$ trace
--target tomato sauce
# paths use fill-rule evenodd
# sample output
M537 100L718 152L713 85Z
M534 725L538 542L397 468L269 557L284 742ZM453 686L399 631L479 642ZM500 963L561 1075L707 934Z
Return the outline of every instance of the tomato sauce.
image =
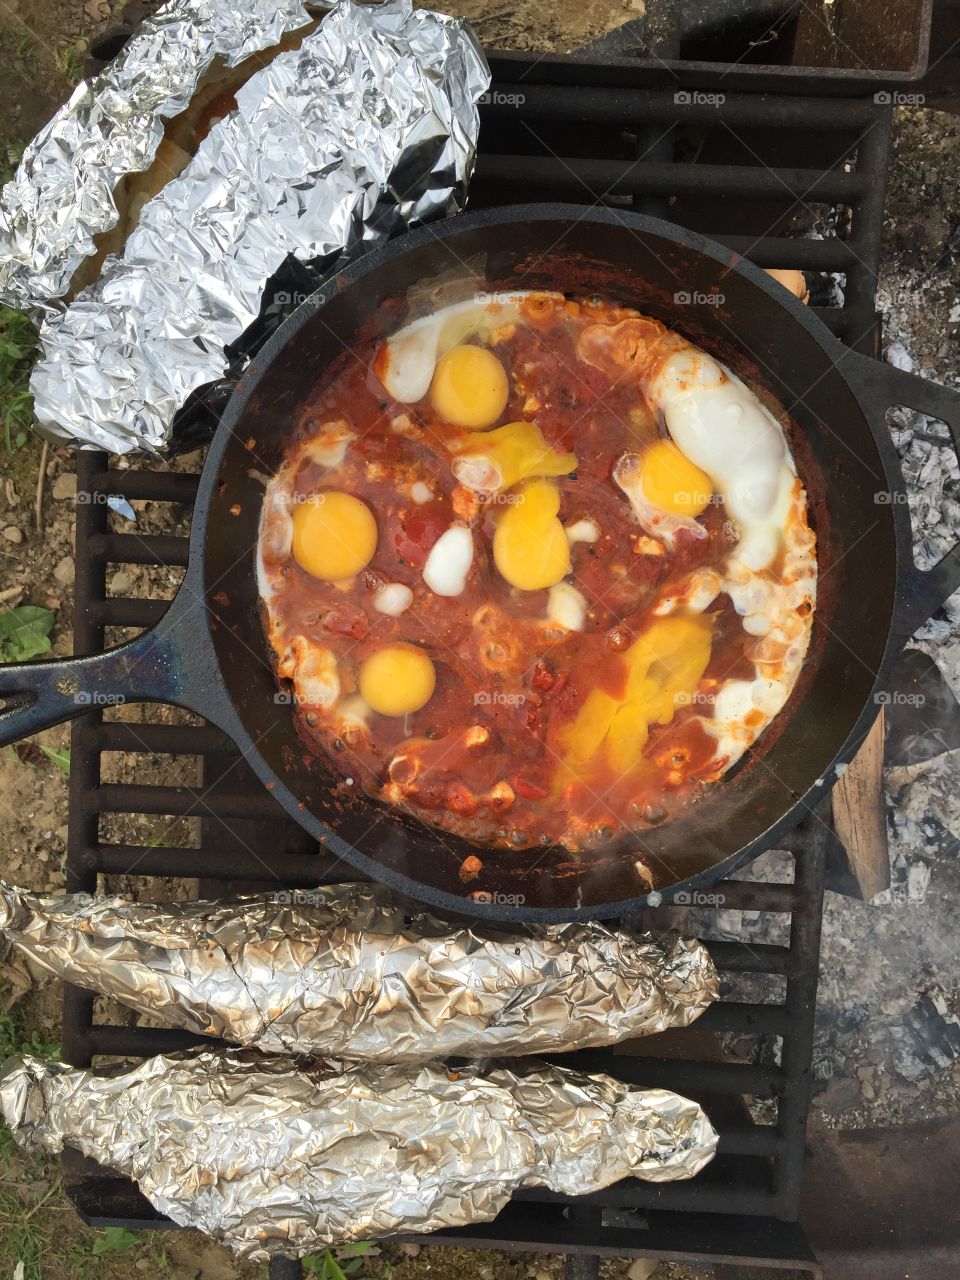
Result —
M343 354L301 410L289 458L337 421L354 434L341 463L327 468L305 457L296 467L292 492L299 498L331 488L362 498L377 518L378 541L372 560L350 584L320 581L290 558L277 573L270 608L274 649L297 634L335 654L343 703L357 692L357 670L363 659L387 643L402 641L425 648L436 666L436 690L422 709L400 718L369 714L364 722L345 725L334 711L297 708L300 731L309 748L374 797L404 806L426 821L478 842L520 849L558 843L585 849L625 831L662 823L702 792L725 768L708 728L712 694L727 678L753 678L752 640L724 594L705 610L712 621L710 659L702 677L665 724L653 723L635 766L621 772L595 760L588 769L571 768L564 743L595 689L622 701L631 679L631 646L658 621L653 608L695 569L719 568L731 551L731 525L717 494L698 519L707 537L681 532L655 554L611 475L618 458L660 438L661 428L629 379L617 381L577 357L576 338L584 323L613 322L626 313L611 305L561 304L543 308L535 323L518 325L492 347L509 376L510 400L500 422L533 421L552 448L577 454L576 471L556 479L563 525L592 520L599 532L595 541L571 545L572 581L587 603L584 630L546 628L547 592L514 589L498 573L490 550L502 503L484 500L457 483L450 464L462 432L439 419L426 399L412 405L392 403L376 373L383 370L383 348ZM455 521L470 526L475 553L463 593L450 597L435 595L422 581L423 568L431 547ZM413 606L395 617L376 611L373 595L389 583L403 584L414 592ZM426 502L410 496L415 485L430 489Z

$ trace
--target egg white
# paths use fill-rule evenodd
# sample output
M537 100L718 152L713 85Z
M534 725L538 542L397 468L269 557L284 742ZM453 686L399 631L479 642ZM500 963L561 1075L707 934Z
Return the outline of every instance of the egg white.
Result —
M493 331L505 325L517 323L520 318L520 303L527 295L524 291L494 295L478 294L471 300L448 306L408 324L387 339L382 359L378 367L378 375L388 394L398 403L411 404L422 399L429 391L438 360L455 345L472 336L489 337Z

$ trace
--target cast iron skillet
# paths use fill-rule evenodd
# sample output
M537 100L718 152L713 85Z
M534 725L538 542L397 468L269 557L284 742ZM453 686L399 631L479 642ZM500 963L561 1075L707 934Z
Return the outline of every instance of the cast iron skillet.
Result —
M377 879L437 907L506 920L568 920L626 914L644 905L647 887L637 871L638 853L654 872L657 888L706 886L772 845L835 782L838 766L851 760L874 718L893 662L905 640L960 583L960 552L956 546L930 574L915 570L905 488L883 415L900 402L948 421L956 444L960 421L960 395L851 352L763 272L710 241L665 222L617 211L558 205L533 205L483 211L417 230L367 254L301 305L257 356L232 396L206 458L193 519L189 570L166 616L151 632L100 656L0 667L0 744L68 718L109 697L170 702L193 710L225 730L286 812L334 853ZM253 563L264 474L277 467L295 410L340 351L431 308L486 290L555 288L578 296L601 295L658 317L773 393L794 419L793 448L809 492L818 540L820 595L810 656L790 702L749 756L679 820L575 858L561 850L481 851L343 788L303 749L266 658ZM458 875L464 857L477 851L484 862L481 876L465 888Z

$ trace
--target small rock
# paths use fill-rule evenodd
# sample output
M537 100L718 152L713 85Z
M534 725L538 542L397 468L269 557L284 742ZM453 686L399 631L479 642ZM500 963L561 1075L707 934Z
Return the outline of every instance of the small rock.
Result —
M23 535L21 530L15 526L11 525L3 528L3 535L4 539L17 546L23 542Z
M109 587L112 594L118 596L126 596L133 585L133 579L130 573L123 570L119 570L112 577L109 583Z
M45 863L49 862L50 858L50 853L46 850L40 850L38 853L38 857L41 862Z
M64 585L69 585L73 583L75 578L75 566L73 557L69 556L64 556L57 564L54 570L54 576L57 581Z
M4 492L7 503L10 507L15 507L19 505L19 498L12 479L6 478L4 482Z
M627 1272L627 1280L646 1280L653 1275L659 1265L657 1260L651 1259L638 1258L632 1264Z
M57 476L52 489L52 495L54 499L59 500L71 499L75 497L77 492L77 475L67 471Z
M136 1270L142 1272L146 1271L151 1267L151 1263L149 1259L143 1258L137 1260L134 1265Z
M821 1096L821 1108L825 1114L836 1115L852 1109L861 1101L861 1091L856 1082L849 1079L836 1079L829 1084L827 1088Z
M410 1257L418 1257L421 1251L421 1245L411 1242L405 1242L397 1245L398 1251L403 1254Z
M65 843L68 839L69 831L68 825L64 824L56 829L55 836L61 841Z
M542 1269L538 1269L535 1273L534 1280L553 1280L551 1273Z

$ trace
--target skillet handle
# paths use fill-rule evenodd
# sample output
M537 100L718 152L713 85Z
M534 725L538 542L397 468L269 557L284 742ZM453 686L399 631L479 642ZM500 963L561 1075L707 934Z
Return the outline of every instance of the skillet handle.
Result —
M960 391L895 368L875 358L860 355L847 349L837 361L838 368L855 382L861 403L874 407L882 419L890 406L902 404L942 421L947 425L954 449L960 458ZM903 568L897 588L896 629L907 640L960 586L960 541L957 541L931 570L918 570L911 558Z
M216 723L221 723L224 699L208 635L204 634L200 608L193 609L182 591L158 625L131 641L99 655L0 665L0 747L93 709L127 702L160 701L182 706Z

